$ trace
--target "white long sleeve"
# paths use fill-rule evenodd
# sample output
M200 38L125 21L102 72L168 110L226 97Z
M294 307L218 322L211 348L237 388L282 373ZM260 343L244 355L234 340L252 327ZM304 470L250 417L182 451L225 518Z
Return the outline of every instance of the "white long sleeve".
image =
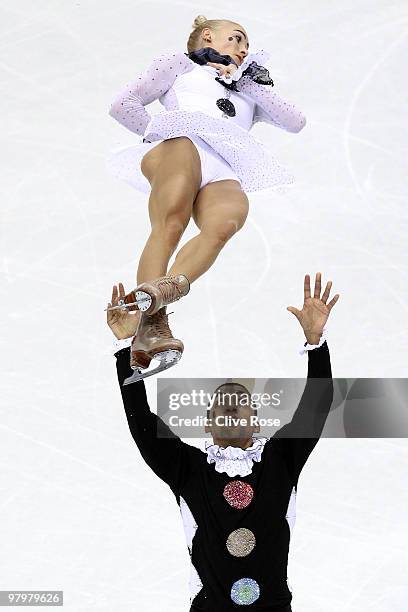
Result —
M178 75L193 69L194 65L188 57L182 52L172 53L166 52L155 58L147 69L135 79L127 83L114 99L109 110L109 114L128 129L136 134L143 135L151 117L144 107L162 96L170 89Z
M250 75L243 74L247 68L254 62L263 67L271 55L268 52L262 49L254 53L249 54L238 68L228 80L225 76L219 78L227 83L235 82L238 91L256 103L254 110L253 120L253 124L259 121L268 123L290 132L298 132L306 125L306 119L299 109L292 104L282 98L272 89L272 85L262 84L258 83L252 79Z
M299 109L283 99L272 90L271 86L257 83L248 75L244 75L237 83L238 88L241 94L256 102L254 113L253 122L262 121L270 123L287 131L297 133L306 125L306 119Z

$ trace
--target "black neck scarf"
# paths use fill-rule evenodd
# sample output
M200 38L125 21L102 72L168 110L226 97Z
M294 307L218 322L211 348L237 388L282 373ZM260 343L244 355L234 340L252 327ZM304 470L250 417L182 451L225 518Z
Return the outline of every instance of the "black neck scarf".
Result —
M198 50L194 51L190 53L185 53L191 60L200 65L204 65L208 63L206 62L219 63L225 65L234 64L238 67L237 63L231 56L227 55L223 55L211 47L205 47Z

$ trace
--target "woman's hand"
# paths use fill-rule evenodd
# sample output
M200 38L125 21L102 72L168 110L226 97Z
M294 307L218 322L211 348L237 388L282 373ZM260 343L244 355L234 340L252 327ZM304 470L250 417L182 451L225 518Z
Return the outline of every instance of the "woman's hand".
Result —
M232 76L238 68L235 64L230 64L227 66L222 64L210 62L207 62L207 65L209 65L218 69L219 69L219 76L224 76L224 74L227 78L231 78Z
M325 324L333 307L339 298L339 294L336 294L328 304L327 302L332 284L332 281L328 281L323 295L320 298L321 288L321 273L317 273L315 281L314 296L311 298L310 283L310 276L305 274L304 285L304 303L301 311L288 305L287 310L296 316L304 331L307 340L309 344L318 344Z
M130 313L125 307L124 309L107 310L107 323L110 328L117 339L123 339L131 337L135 334L139 323L141 312L138 310ZM119 296L118 293L118 288L114 284L112 291L112 298L110 303L108 303L108 307L118 305L119 299L125 299L125 292L123 284L119 282Z

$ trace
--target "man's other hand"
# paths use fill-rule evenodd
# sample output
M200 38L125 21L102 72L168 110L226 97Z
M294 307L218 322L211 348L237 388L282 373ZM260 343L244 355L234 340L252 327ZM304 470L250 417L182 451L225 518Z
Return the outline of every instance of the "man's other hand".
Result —
M328 281L323 295L320 298L321 288L321 273L316 273L314 292L314 296L311 298L310 285L310 275L305 275L304 284L304 303L301 311L291 306L287 306L287 310L293 313L300 323L304 331L307 340L309 344L319 344L320 338L323 332L323 328L329 316L331 310L339 298L339 294L337 294L327 303L332 283L332 281Z

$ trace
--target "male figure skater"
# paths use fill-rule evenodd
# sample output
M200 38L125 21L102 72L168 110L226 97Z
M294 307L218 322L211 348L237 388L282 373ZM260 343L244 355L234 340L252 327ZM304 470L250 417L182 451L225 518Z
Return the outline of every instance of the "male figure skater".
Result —
M321 297L321 274L317 272L313 298L310 292L310 277L306 274L304 282L304 303L301 311L293 307L286 308L299 319L306 338L304 350L308 356L308 379L299 404L290 423L282 427L270 438L257 438L252 435L260 427L248 424L251 408L246 405L214 405L211 415L226 414L247 418L248 426L228 430L209 424L205 430L212 433L214 444L206 443L206 452L187 444L174 434L160 418L149 409L143 380L123 387L123 382L132 372L129 363L130 346L120 347L125 338L129 346L136 327L134 315L125 309L107 311L107 322L119 342L116 358L117 374L129 428L143 458L159 478L167 483L175 496L181 512L191 561L191 612L231 612L241 606L264 612L291 612L292 593L287 583L287 566L290 536L295 512L295 499L299 475L322 431L333 397L333 388L329 349L323 335L323 328L339 295L337 294L327 303L332 282L328 282ZM113 287L111 305L116 305L125 294L122 283Z

